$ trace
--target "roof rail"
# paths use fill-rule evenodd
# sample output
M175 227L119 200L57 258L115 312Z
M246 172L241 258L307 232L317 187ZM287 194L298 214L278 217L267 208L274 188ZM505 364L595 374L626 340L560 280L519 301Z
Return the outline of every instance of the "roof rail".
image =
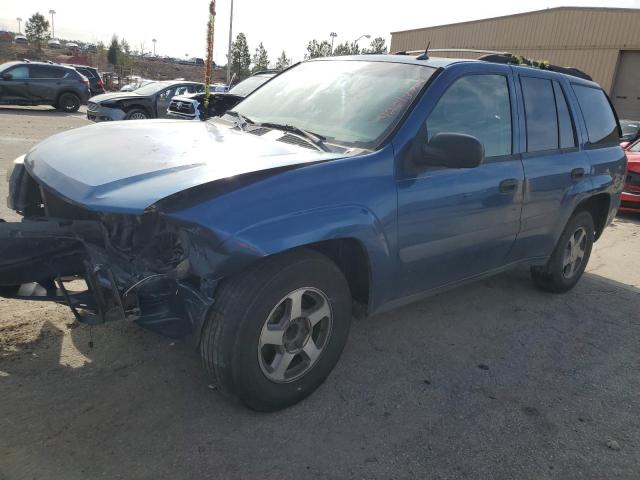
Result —
M24 58L22 61L26 63L30 63L32 62L28 59Z
M549 62L533 60L522 56L515 55L509 52L478 49L461 49L457 48L447 49L443 48L437 49L429 49L425 50L404 51L395 53L397 55L418 55L417 60L429 60L428 54L434 52L448 52L475 53L484 54L476 60L494 63L517 65L532 67L564 74L588 80L593 81L592 77L580 69L573 67L565 67L549 64Z

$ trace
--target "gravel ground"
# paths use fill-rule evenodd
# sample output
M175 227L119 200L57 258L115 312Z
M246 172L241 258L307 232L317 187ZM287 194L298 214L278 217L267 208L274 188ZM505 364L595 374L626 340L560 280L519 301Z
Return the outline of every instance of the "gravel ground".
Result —
M640 475L640 375L640 274L637 257L640 247L640 216L620 217L597 244L587 274L573 292L558 297L533 289L527 270L517 270L389 313L355 322L344 355L328 381L306 401L279 414L256 414L227 401L211 387L197 357L187 343L173 342L124 322L91 329L76 325L66 308L29 302L0 301L0 479L286 479L314 478L325 479L637 479ZM86 124L82 113L67 115L44 109L0 109L0 176L12 159L52 133ZM3 204L0 217L9 218ZM95 347L87 346L92 335ZM7 194L3 183L0 196Z

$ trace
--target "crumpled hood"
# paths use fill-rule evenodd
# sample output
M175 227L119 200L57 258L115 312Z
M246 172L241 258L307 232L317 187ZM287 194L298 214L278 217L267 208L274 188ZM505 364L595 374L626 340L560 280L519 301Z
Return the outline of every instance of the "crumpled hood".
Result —
M40 143L30 151L25 160L25 166L38 183L71 202L95 211L140 214L149 206L166 197L192 187L248 173L338 158L343 155L305 149L208 122L191 122L163 120L112 122L96 124L58 134Z

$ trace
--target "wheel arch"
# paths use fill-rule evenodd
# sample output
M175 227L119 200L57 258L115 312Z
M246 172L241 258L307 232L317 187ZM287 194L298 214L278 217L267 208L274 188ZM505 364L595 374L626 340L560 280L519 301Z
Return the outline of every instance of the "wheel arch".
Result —
M64 89L59 92L58 93L55 98L54 103L57 107L59 105L59 101L61 97L65 94L69 93L75 95L79 100L81 104L82 102L82 97L75 91L71 89Z
M599 193L584 200L578 204L574 212L575 213L579 211L586 211L590 213L593 219L596 228L595 233L595 240L598 240L602 234L607 223L611 206L611 195L608 193Z

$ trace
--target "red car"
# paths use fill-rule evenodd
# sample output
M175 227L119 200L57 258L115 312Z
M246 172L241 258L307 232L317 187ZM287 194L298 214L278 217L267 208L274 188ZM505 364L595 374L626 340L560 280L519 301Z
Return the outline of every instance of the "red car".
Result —
M640 213L640 139L626 148L626 153L628 161L628 168L624 190L622 194L622 201L619 211L624 212L635 212Z

